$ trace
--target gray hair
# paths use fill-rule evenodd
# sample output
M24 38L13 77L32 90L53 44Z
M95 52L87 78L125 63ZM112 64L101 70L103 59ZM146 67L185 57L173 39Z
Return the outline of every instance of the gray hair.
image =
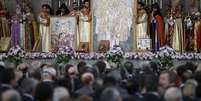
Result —
M150 69L151 66L149 62L145 61L147 62L143 62L139 64L139 68L144 69Z
M58 87L54 89L53 97L53 101L62 101L62 99L66 98L70 98L68 97L70 96L68 90L66 88L62 87Z
M167 89L167 91L166 91L164 96L165 100L166 101L182 101L182 93L180 89L175 87L170 87L172 88Z
M22 101L21 98L20 94L16 91L14 90L8 90L4 92L3 92L2 96L0 97L2 97L2 101Z
M194 97L196 94L196 88L198 85L197 81L192 79L188 79L190 80L187 80L184 86L183 91L183 95L185 96Z
M34 88L35 90L35 88L39 82L38 80L31 78L26 78L28 79L24 79L22 82L21 87L24 93L31 93Z
M119 91L115 88L107 88L102 92L101 96L101 100L99 101L118 101L121 96Z

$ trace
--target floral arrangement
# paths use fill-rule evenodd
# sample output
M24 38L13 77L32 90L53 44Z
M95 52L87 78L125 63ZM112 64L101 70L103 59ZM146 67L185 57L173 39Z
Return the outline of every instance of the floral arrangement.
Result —
M57 54L50 52L46 53L40 52L30 53L32 52L27 52L25 56L26 59L51 59L56 58Z
M17 65L18 65L23 62L23 58L25 57L25 52L21 47L17 45L18 46L11 47L5 57L2 58L3 61L8 61L16 64Z
M104 58L106 58L108 62L112 62L116 64L121 64L121 61L124 57L124 53L123 49L119 46L116 45L114 46L106 53L106 57Z
M59 57L63 57L64 55L70 57L66 60L74 59L93 60L106 59L109 61L113 62L117 62L121 60L121 59L134 60L151 60L155 59L156 60L161 61L162 64L172 64L167 62L168 61L170 62L175 59L178 60L201 60L201 53L178 53L176 52L171 48L167 46L162 47L159 52L155 53L149 52L126 52L125 54L121 47L117 46L112 47L107 53L95 53L97 52L89 53L75 53L73 49L70 47L63 47L58 49L57 53L47 52L48 53L38 52L26 52L19 46L14 46L16 47L11 47L7 53L0 53L0 60L14 60L12 61L27 59L51 59L60 60L60 63L62 59L58 59Z
M173 49L168 46L163 46L165 47L162 47L158 50L160 50L155 57L155 58L158 62L160 67L162 67L164 69L168 69L172 67L173 65L173 56L177 55L176 54L176 53Z
M72 47L62 47L58 49L57 54L55 60L56 64L67 64L70 60L71 59L74 57L74 49L73 51Z
M130 60L152 60L155 56L155 54L151 52L138 52L136 53L125 53L125 54L124 58Z
M76 59L89 60L95 60L104 59L105 58L105 54L103 53L75 53L74 59L75 58Z

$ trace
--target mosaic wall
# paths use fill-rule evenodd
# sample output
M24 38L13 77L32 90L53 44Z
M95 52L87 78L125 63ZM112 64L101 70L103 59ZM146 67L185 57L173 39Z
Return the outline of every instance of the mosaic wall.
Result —
M133 16L134 0L96 0L96 2L93 2L93 22L94 28L93 26L94 36L94 45L95 51L96 51L98 47L98 42L99 44L100 40L110 40L110 46L115 45L120 45L124 49L127 51L131 51L132 49L132 28Z

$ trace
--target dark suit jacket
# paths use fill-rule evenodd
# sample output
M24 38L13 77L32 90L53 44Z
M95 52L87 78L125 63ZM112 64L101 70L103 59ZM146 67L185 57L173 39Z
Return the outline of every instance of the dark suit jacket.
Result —
M152 93L146 93L142 95L143 97L143 101L162 101L162 99L158 96Z

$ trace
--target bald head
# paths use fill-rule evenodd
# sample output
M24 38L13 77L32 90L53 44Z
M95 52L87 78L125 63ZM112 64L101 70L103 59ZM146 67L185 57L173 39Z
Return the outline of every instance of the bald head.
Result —
M17 91L13 90L8 90L4 92L3 92L1 97L2 99L2 101L21 101L21 99L20 95Z
M166 90L168 91L165 92L165 96L163 97L165 97L165 101L182 101L182 94L181 90L175 87L172 87Z
M68 100L70 95L69 94L68 90L62 87L58 87L54 89L53 100L54 101L67 101Z
M92 73L84 73L81 78L83 83L86 85L89 85L93 83L94 79L94 77Z
M119 91L115 88L107 88L102 92L101 96L101 100L99 101L121 101L121 99L122 99Z

